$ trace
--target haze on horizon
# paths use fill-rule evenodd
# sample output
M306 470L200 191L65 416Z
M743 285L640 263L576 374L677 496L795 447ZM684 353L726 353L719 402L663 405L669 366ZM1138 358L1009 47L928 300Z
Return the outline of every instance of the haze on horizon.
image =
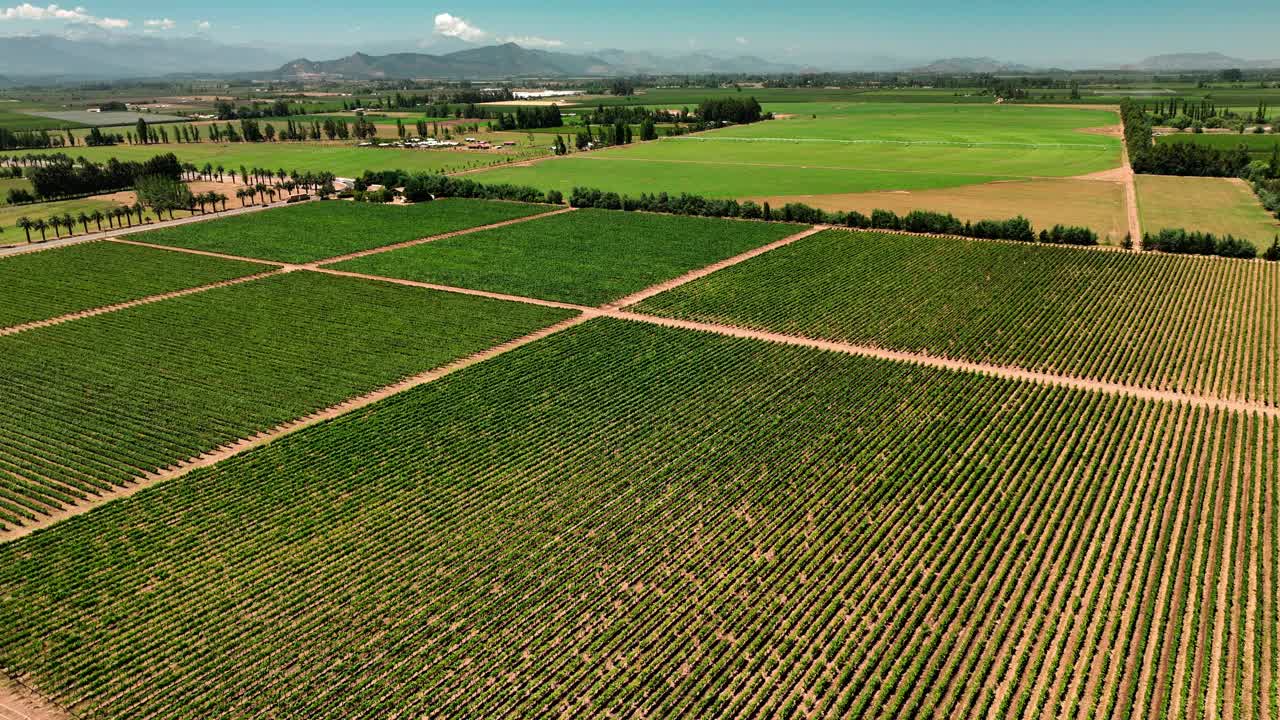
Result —
M362 5L355 21L349 3L283 1L264 5L240 0L215 5L186 3L159 6L134 0L87 0L83 6L0 4L0 35L53 34L75 37L138 35L173 38L202 36L217 42L271 48L285 55L324 59L359 51L374 53L415 51L439 53L512 41L529 48L588 54L606 48L674 54L693 52L755 55L775 61L833 69L858 69L873 64L927 62L941 57L986 56L1023 64L1075 68L1115 66L1166 53L1215 51L1255 61L1279 58L1274 31L1280 24L1280 5L1256 3L1212 8L1182 0L1161 0L1117 6L1098 0L1043 6L1007 0L989 0L968 4L943 3L939 0L820 2L773 8L706 0L689 3L658 0L617 20L602 14L599 4L570 0L551 7L503 0L475 7L451 5L424 6L397 0L384 0Z

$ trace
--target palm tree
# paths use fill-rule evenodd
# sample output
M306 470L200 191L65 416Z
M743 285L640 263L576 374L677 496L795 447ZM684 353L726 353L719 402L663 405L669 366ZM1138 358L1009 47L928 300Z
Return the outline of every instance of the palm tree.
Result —
M24 230L26 234L26 240L28 244L31 242L31 230L34 225L33 221L27 216L22 216L17 219L16 226Z
M96 208L90 215L90 219L95 223L98 231L102 233L102 228L101 224L104 218L103 212Z
M237 188L235 192L236 197L241 203L241 207L246 207L245 194L245 188Z
M60 233L62 222L61 218L55 215L50 217L48 220L48 226L55 230L55 239L60 238Z
M213 171L213 167L211 163L205 163L201 171L203 177L208 178L212 176Z
M268 188L266 192L268 197L272 203L274 202L277 196L277 191L274 187L272 188Z
M277 170L276 176L278 179L278 184L282 184L287 176L286 171L282 168Z
M228 170L228 174L230 178L231 184L236 182L237 173L236 169L232 168Z
M74 235L75 218L69 213L64 213L62 217L62 223L67 229L69 236Z
M82 226L86 234L89 232L88 225L92 218L85 212L81 211L78 215L76 219Z
M226 204L229 199L227 195L220 192L213 193L213 194L216 201L221 203L223 212L227 211Z
M38 230L41 234L41 242L45 242L47 240L46 231L49 226L45 219L38 219L32 223L32 227Z
M224 166L222 164L218 164L215 169L216 174L219 181L222 181L225 170Z
M206 197L204 193L199 193L193 196L193 200L199 207L200 213L201 215L205 214Z
M265 184L261 183L257 183L254 187L255 190L264 204L265 204L265 196L266 188Z
M143 214L144 208L141 203L135 202L132 209L137 216L139 224L143 223L144 218Z

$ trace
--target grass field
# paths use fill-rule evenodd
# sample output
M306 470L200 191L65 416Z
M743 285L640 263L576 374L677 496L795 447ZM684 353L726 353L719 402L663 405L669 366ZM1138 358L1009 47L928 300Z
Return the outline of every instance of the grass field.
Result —
M1246 183L1235 179L1138 175L1136 179L1141 220L1145 232L1154 232L1166 228L1181 228L1233 235L1251 242L1261 250L1268 246L1273 238L1280 234L1280 222L1262 206L1257 197Z
M905 214L913 210L949 212L966 221L1009 218L1021 215L1029 219L1035 228L1048 228L1057 224L1086 226L1098 233L1103 243L1119 244L1128 231L1122 184L1117 183L1070 179L1041 179L1021 181L1007 181L933 190L900 191L822 195L765 196L752 198L758 202L769 202L775 208L790 202L797 202L831 211L857 210L867 214L878 208Z
M1280 432L1275 420L1028 384L737 339L595 320L567 332L185 478L167 483L0 548L0 664L84 717L887 717L1162 717L1229 717L1275 702L1277 675L1259 671L1259 657L1277 657L1272 587Z
M95 210L107 211L116 208L121 204L107 200L88 198L81 199L14 205L0 204L0 228L4 234L0 236L0 244L17 244L26 242L26 234L15 225L19 218L26 216L33 220L46 219L54 215L71 214L74 218L81 212L89 213ZM32 241L40 241L40 232L32 230ZM47 233L48 238L56 237L53 228L48 228ZM77 233L82 231L77 226Z
M1206 134L1180 133L1175 135L1161 135L1156 138L1156 143L1195 143L1229 151L1243 144L1248 148L1252 159L1268 161L1276 147L1280 145L1280 135L1274 134Z
M227 167L265 167L314 172L329 171L341 177L355 177L367 170L403 169L409 171L443 172L488 166L502 159L502 154L479 151L445 150L417 150L386 148L359 147L353 144L331 143L203 143L192 144L147 145L143 146L127 145L104 147L76 147L74 154L100 163L114 157L124 160L146 160L160 153L174 152L182 161L201 166L206 163L221 164Z
M305 263L377 247L550 211L554 206L465 199L447 199L406 206L328 201L304 204L222 219L161 229L134 236L137 241L291 263Z
M302 271L275 276L0 338L5 371L0 377L0 479L0 525L11 526L199 454L226 443L548 325L568 315L562 311Z
M24 189L29 191L31 188L30 182L24 178L0 178L0 206L7 204L6 200L10 189Z
M145 297L213 283L269 270L268 266L104 242L92 242L0 259L0 327L6 327Z
M1273 263L1224 262L1219 260L832 230L810 237L647 300L637 307L643 312L879 346L1158 388L1280 404L1280 365L1258 360L1280 354L1280 267Z
M8 109L0 108L0 128L16 131L33 130L55 130L69 128L84 127L80 123L33 115Z
M579 211L359 258L332 266L337 269L595 306L617 299L686 272L799 232L803 226L598 210Z
M1002 180L1074 176L1108 169L1119 165L1119 141L1113 137L1080 132L1076 129L1116 124L1116 114L1106 111L991 106L851 104L847 106L825 105L818 118L800 116L559 158L520 167L508 166L476 174L476 180L525 184L567 192L577 185L633 194L658 191L685 192L720 197L845 193L946 188Z

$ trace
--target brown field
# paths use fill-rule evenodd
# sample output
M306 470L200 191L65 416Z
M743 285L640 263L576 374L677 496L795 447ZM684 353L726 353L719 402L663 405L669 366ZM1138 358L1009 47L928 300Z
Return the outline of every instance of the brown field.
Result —
M1231 235L1251 241L1258 246L1263 246L1280 233L1280 222L1265 210L1247 184L1243 180L1228 178L1185 177L1137 175L1138 204L1145 233L1167 228L1182 228Z
M799 202L830 211L857 210L866 213L878 208L904 213L913 210L928 210L952 213L963 220L1002 219L1020 214L1028 218L1037 229L1057 224L1086 226L1096 231L1104 242L1119 244L1127 228L1122 184L1113 182L1071 179L1038 179L1026 181L997 182L953 188L916 191L892 191L846 194L777 196L752 198L758 202L768 201L774 208L789 202Z

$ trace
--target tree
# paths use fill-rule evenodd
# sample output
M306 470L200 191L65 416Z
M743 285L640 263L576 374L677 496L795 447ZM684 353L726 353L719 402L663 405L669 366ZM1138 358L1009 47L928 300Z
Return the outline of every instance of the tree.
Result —
M135 131L137 138L141 144L147 144L148 142L149 134L147 125L144 119L140 117L136 122Z
M61 237L60 233L62 224L62 221L60 217L55 215L48 218L48 226L54 230L55 234L55 240Z
M26 236L26 240L28 244L31 242L31 230L34 225L33 221L27 216L20 216L15 225L25 231Z
M85 212L81 211L76 218L78 222L82 225L83 229L86 234L89 232L88 225L92 218Z
M1280 236L1276 236L1271 246L1264 252L1263 257L1265 260L1272 261L1280 261Z
M144 203L154 211L158 220L162 219L162 213L167 211L171 220L175 210L191 208L193 197L191 191L185 184L167 177L157 176L145 176L139 178L135 184L135 188L140 202Z
M102 232L102 222L104 218L104 213L98 209L94 209L90 215L90 219L94 222L98 231Z
M46 231L49 226L45 219L38 219L31 225L41 233L41 242L47 241Z

